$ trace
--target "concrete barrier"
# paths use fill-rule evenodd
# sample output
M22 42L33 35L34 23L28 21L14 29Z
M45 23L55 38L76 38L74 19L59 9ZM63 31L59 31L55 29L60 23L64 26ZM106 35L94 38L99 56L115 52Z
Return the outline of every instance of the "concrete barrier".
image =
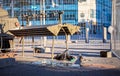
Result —
M111 58L112 56L112 52L108 51L101 51L100 53L100 57L104 57Z

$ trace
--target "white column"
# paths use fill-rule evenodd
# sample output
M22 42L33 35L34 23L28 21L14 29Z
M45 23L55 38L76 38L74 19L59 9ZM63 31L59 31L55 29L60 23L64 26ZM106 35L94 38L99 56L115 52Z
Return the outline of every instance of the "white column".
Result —
M45 0L43 0L43 1L42 5L43 3L42 8L43 15L42 18L42 24L45 25ZM46 45L47 37L45 35L43 38L43 46L46 47Z
M111 23L113 27L116 27L116 0L112 0L112 19ZM112 31L111 38L111 49L112 51L115 47L114 40L115 42L114 38L115 40L115 36L113 32ZM112 43L113 43L113 44L112 45Z
M86 22L86 35L85 42L88 43L89 43L89 24L90 23Z
M107 39L107 28L103 26L103 43L106 43Z

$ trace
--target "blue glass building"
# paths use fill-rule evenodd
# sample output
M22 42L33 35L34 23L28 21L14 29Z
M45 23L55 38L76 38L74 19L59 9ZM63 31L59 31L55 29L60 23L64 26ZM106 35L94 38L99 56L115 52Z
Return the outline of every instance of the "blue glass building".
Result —
M85 27L85 23L87 22L91 22L90 29L94 30L98 30L96 31L101 32L102 28L102 26L104 26L109 27L107 26L111 25L111 19L112 5L112 1L110 0L0 0L4 9L8 11L10 16L13 17L17 17L19 20L21 25L26 25L26 18L22 16L24 15L28 15L30 16L29 21L30 21L32 25L50 24L53 24L58 23L58 12L60 11L64 11L62 22L64 23L68 23L76 25L80 25L81 27ZM44 13L44 16L42 16L40 15Z
M111 25L111 21L112 5L112 1L110 0L0 0L0 3L4 9L8 11L10 17L16 17L18 18L21 25L27 25L27 18L25 17L29 17L29 22L31 22L31 25L36 25L51 24L55 24L59 22L58 19L59 12L62 11L64 12L62 16L63 19L62 20L63 23L68 23L81 26L84 29L81 31L85 31L80 35L78 35L74 38L74 39L78 39L78 37L77 36L82 36L85 40L85 35L86 23L89 22L90 22L90 32L93 32L91 33L90 33L92 38L90 39L96 39L94 38L101 39L102 37L102 33L101 33L103 25L104 26L109 27L107 26ZM93 31L96 30L95 32Z

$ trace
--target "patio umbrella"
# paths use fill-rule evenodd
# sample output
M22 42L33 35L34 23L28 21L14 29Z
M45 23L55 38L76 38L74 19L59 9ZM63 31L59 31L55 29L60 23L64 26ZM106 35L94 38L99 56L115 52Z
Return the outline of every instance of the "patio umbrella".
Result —
M65 35L66 37L66 50L68 50L68 42L67 44L68 40L68 35L72 35L77 32L79 31L80 27L79 26L75 26L70 24L52 24L50 25L33 26L27 26L20 29L12 29L8 31L10 32L15 36L19 37L30 36L39 36L37 35L44 36L52 36ZM54 51L54 38L53 36L52 49L52 58L53 60L53 56L54 54L53 55Z

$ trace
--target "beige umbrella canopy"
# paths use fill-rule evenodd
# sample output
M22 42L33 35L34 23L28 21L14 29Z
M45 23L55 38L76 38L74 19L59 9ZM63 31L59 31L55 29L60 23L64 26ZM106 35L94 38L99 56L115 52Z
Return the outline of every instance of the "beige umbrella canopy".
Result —
M8 17L8 12L0 7L0 18L2 18L5 17L3 18Z
M70 24L52 24L54 25L50 25L36 26L30 26L24 27L20 29L16 28L18 29L12 29L8 31L10 32L14 35L18 37L22 37L23 38L25 36L33 36L37 35L38 37L38 35L43 36L53 36L52 47L52 52L51 56L53 60L54 54L54 36L63 35L67 36L66 37L66 51L67 49L66 53L68 50L68 35L72 35L77 32L79 31L80 27L78 26L74 26ZM23 51L24 47L24 39L22 43L23 43L23 50L22 48L23 52L23 57L24 55L24 49ZM33 50L33 54L34 56L34 52Z
M31 27L27 26L20 29L13 29L9 30L12 34L19 37L26 36L33 36L37 35L46 36L53 36L64 35L68 34L66 35L72 35L77 32L79 31L80 27L78 26L74 26L70 24L55 24L51 25L47 25L35 26L29 26Z

